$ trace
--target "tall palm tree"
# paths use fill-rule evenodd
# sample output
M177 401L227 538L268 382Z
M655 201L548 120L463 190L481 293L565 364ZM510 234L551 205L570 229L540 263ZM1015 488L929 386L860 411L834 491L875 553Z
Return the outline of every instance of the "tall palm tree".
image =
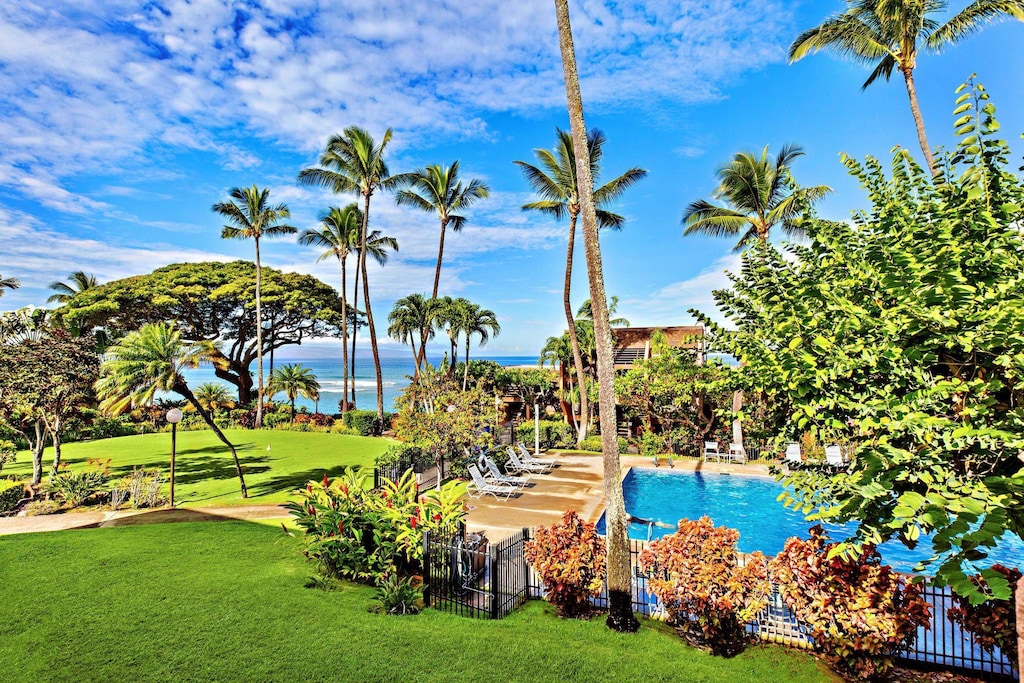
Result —
M389 324L388 335L401 343L409 343L412 350L416 376L420 374L422 359L424 352L422 346L429 339L434 337L437 319L438 299L429 299L420 294L411 294L397 300L388 316ZM421 347L417 349L416 342L418 336L421 340ZM428 331L426 337L422 336L424 330Z
M704 199L693 201L683 213L684 235L699 233L714 236L740 237L734 250L741 251L757 241L766 242L773 227L779 226L789 235L801 235L805 233L797 220L803 212L831 191L827 185L803 188L794 185L789 166L804 153L800 145L790 144L783 147L774 160L769 160L767 145L759 157L745 152L737 153L729 163L721 166L717 172L719 184L713 193L713 198L725 200L725 206L717 206Z
M945 23L940 23L935 15L947 8L947 2L940 0L847 0L847 9L799 35L790 46L789 57L791 63L811 53L825 50L875 67L861 89L866 88L878 79L889 80L894 70L899 70L903 76L920 145L931 173L935 175L937 171L920 110L913 73L921 50L938 51L947 46L953 45L977 32L986 23L1007 17L1024 20L1024 0L975 0Z
M11 277L7 278L3 278L0 274L0 297L3 296L5 290L14 290L20 288L20 281L16 278Z
M199 404L215 417L219 411L233 408L237 405L229 389L223 384L219 382L208 382L197 387L194 393Z
M270 378L269 389L272 395L282 391L289 400L290 408L290 418L293 423L295 419L295 402L298 396L301 395L311 400L319 400L320 385L311 369L298 364L285 364L274 369Z
M69 276L70 283L66 283L61 281L56 281L50 284L49 288L56 292L47 299L47 303L57 303L62 305L68 302L77 294L97 286L98 284L96 277L83 271L76 271Z
M234 201L213 204L212 210L226 218L229 224L223 226L221 235L222 239L253 239L255 246L256 283L255 293L258 376L258 400L255 427L262 427L264 384L263 369L263 340L261 290L262 278L260 248L260 238L271 237L297 233L297 228L281 222L291 217L287 206L283 203L273 206L269 205L269 190L259 188L254 185L246 188L232 188L229 194Z
M522 209L542 212L558 220L568 216L569 229L565 273L563 287L563 306L572 349L577 384L584 386L582 351L576 333L570 297L576 228L581 209L579 186L577 179L576 156L571 132L556 128L557 143L553 150L538 149L534 152L541 165L537 166L521 161L515 161L540 200L523 205ZM626 219L604 208L617 199L629 188L648 175L645 170L633 167L593 191L599 228L621 229ZM600 163L606 138L600 130L594 129L586 135L590 177L595 180L600 175ZM578 443L586 437L588 426L585 417L580 423L577 433ZM589 413L586 392L583 392L581 409L584 414Z
M352 203L343 208L332 207L320 218L320 229L305 230L299 238L299 243L308 246L314 246L323 250L316 262L320 262L330 258L335 258L339 261L341 269L341 279L343 370L343 398L339 407L343 416L348 406L349 382L347 286L347 257L358 247L362 216L357 204Z
M611 328L609 324L598 230L599 226L593 189L593 182L581 96L567 0L554 0L569 114L579 182L579 200L583 222L583 234L591 297L594 304L594 325L597 344L598 372L607 531L607 580L609 599L607 625L617 631L634 632L640 628L632 609L630 561L628 535L628 518L625 511L617 437ZM585 384L581 384L581 395L585 395Z
M172 392L178 394L194 407L221 442L228 447L234 460L243 498L247 498L247 490L240 462L235 448L215 423L211 415L188 386L183 373L186 368L195 368L203 361L210 359L208 346L190 344L182 339L181 332L164 323L145 324L138 330L130 333L108 349L101 365L101 376L95 385L102 410L115 415L133 407L152 404L157 392Z
M462 299L458 300L465 303L459 305L455 315L458 332L465 336L464 375L463 380L463 390L465 391L468 385L469 362L471 339L474 335L479 336L481 346L485 345L490 338L498 336L501 332L501 328L493 311L485 309L474 303Z
M297 178L300 184L324 187L337 194L355 193L362 197L364 203L360 236L359 271L362 275L364 302L376 375L378 419L383 420L383 384L374 322L372 312L367 277L366 262L371 198L375 192L391 190L401 183L399 178L392 178L384 156L386 148L392 137L391 129L386 130L379 145L368 132L360 127L353 126L345 129L342 134L332 135L319 159L319 166L303 169Z
M399 250L398 242L394 237L383 235L380 230L374 230L366 237L366 253L368 257L373 259L378 265L383 266L388 262L390 252ZM352 402L354 408L356 391L355 384L356 343L358 327L364 323L353 324L353 332L350 358L352 382L351 386ZM355 306L358 302L359 272L357 270L356 277ZM362 256L363 250L357 246L354 251L358 259ZM379 368L379 362L374 355L375 361ZM371 340L374 345L375 341Z

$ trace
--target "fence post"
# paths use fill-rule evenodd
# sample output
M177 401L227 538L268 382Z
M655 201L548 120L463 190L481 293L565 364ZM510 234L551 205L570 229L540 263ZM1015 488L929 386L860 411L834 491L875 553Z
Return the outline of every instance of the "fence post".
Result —
M523 541L521 553L524 577L524 584L527 600L531 599L531 590L530 581L529 564L526 559L526 550L525 546L531 537L531 532L530 528L524 527L522 529Z
M374 488L375 490L380 488L380 468L375 466L374 471Z
M424 533L423 571L424 584L423 587L423 600L426 607L430 606L431 571L430 542L430 532L429 530Z
M490 610L490 615L492 619L497 619L499 603L498 594L498 557L496 545L489 546L490 576L490 595L491 599Z

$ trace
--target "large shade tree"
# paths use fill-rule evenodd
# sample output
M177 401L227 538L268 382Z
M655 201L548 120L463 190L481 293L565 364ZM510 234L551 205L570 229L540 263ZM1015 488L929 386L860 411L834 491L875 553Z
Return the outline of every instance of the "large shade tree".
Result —
M255 277L251 262L237 261L226 263L189 263L169 265L147 274L109 282L79 294L54 314L70 327L84 320L103 326L113 339L117 339L147 323L165 322L175 325L189 342L218 342L218 347L210 349L216 376L237 388L239 403L248 404L254 397L251 364L257 360L258 343L254 313ZM275 321L271 333L262 337L262 353L318 337L339 336L341 323L340 298L334 289L312 276L281 272L270 268L262 268L262 305L265 313Z
M608 627L618 631L632 632L638 630L639 624L632 611L631 584L632 580L627 530L628 520L624 503L616 426L616 403L614 391L614 369L612 353L612 337L605 290L592 177L580 89L568 9L567 0L554 0L567 97L568 109L576 159L585 251L588 268L591 299L594 303L594 324L597 349L607 531L607 579L609 599Z
M571 300L571 285L576 229L581 210L576 154L571 132L556 128L557 143L553 150L538 149L534 152L540 165L515 161L539 199L522 206L524 210L541 212L557 220L568 218L569 227L563 290L563 306L572 353L577 385L585 386L583 359L579 340L576 333ZM625 221L624 217L608 210L608 206L620 197L626 190L646 176L646 170L634 167L593 190L597 221L600 228L621 229ZM592 129L587 136L588 167L594 183L600 174L605 137L599 129ZM586 416L589 411L585 390L582 395L581 411L584 417L579 426L577 437L579 442L586 437L587 429Z
M347 257L358 249L362 215L357 204L351 203L343 208L332 207L320 217L320 224L317 229L308 229L299 236L299 244L317 247L321 252L317 259L317 263L333 258L338 260L341 271L341 306L342 316L341 325L343 372L343 387L342 398L339 405L342 415L348 410L349 378L347 279Z
M242 497L247 498L247 490L240 461L235 448L215 423L212 416L189 387L184 375L186 368L194 368L204 361L219 362L220 358L209 355L210 345L188 343L180 331L165 323L144 324L139 330L130 333L108 349L101 365L101 376L95 385L101 408L109 414L118 415L129 409L152 404L158 392L171 392L182 396L200 415L217 437L231 452L239 479Z
M282 223L291 216L288 207L284 204L271 205L269 201L269 190L253 186L244 188L232 188L229 194L233 201L216 203L211 208L229 222L222 227L221 238L226 239L252 239L255 247L255 290L257 373L257 391L256 428L262 427L264 385L263 362L263 324L261 294L262 288L262 270L260 246L260 239L293 234L297 231L296 227Z
M386 130L379 144L366 130L356 126L345 128L342 134L335 134L330 137L316 167L306 168L299 172L298 180L299 184L323 187L337 194L355 193L363 199L362 225L360 231L358 269L362 277L364 302L376 375L377 403L378 418L383 421L383 384L375 326L372 311L367 273L366 260L369 255L368 243L371 199L376 192L392 190L400 183L392 177L385 158L385 150L392 137L391 129Z
M947 2L940 0L847 0L847 9L799 35L790 46L789 59L793 62L820 50L851 58L874 68L862 87L866 88L880 78L888 81L897 69L903 77L920 145L929 169L934 175L938 170L927 138L913 74L921 51L937 52L971 36L987 23L1008 17L1024 20L1024 0L974 0L961 11L943 23L938 18L939 13L947 9Z

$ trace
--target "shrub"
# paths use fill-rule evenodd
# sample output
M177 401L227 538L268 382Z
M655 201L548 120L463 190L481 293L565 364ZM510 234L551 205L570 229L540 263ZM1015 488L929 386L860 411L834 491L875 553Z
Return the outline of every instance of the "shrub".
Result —
M2 439L0 439L0 471L8 463L16 461L17 450L13 442Z
M554 448L574 448L576 443L575 434L571 426L559 420L539 420L539 428L540 446L545 449ZM517 441L527 444L533 444L535 440L535 425L533 421L524 421L516 430Z
M136 427L125 417L109 417L101 415L97 415L82 435L86 438L94 440L113 438L130 435L137 433Z
M160 506L163 502L160 491L163 482L161 473L158 469L134 468L132 474L115 483L111 490L111 504L116 510L129 501L136 508L150 508Z
M602 442L602 437L599 435L592 435L584 439L580 445L581 450L600 453L603 449ZM628 441L623 437L618 437L619 453L626 453L628 450Z
M1019 672L1021 663L1017 660L1017 623L1014 602L1010 600L991 599L975 606L966 598L954 593L954 606L947 611L948 618L973 634L978 645L991 654L997 646ZM988 570L1002 576L1009 585L1011 595L1015 595L1015 589L1019 586L1022 575L1020 571L995 564ZM983 588L982 577L972 577L972 580L979 589ZM986 583L990 585L999 579L990 576Z
M46 486L46 490L53 494L71 508L77 507L83 504L86 500L103 491L108 480L107 474L97 469L77 472L64 471L52 476Z
M25 494L25 487L22 482L15 480L0 480L0 513L6 513L14 510Z
M289 413L273 412L263 415L263 425L265 428L272 429L279 426L288 426L291 422Z
M893 657L899 650L912 642L918 628L929 624L929 605L920 595L920 584L909 584L889 566L881 564L881 557L873 546L865 545L860 555L852 558L839 554L829 559L829 554L838 544L829 542L825 530L819 525L811 528L809 540L790 538L781 553L771 561L769 570L779 585L780 594L797 618L808 626L817 647L836 670L852 678L869 679L881 677L893 667Z
M46 499L47 500L34 500L25 505L24 512L26 516L36 516L54 514L61 511L63 507L58 501Z
M605 543L597 534L595 525L584 522L573 509L565 513L560 521L549 527L537 527L534 538L525 544L525 557L538 573L545 586L547 599L555 606L560 616L568 618L579 618L588 616L591 611L590 597L600 595L606 573Z
M638 439L639 452L643 456L652 458L665 451L666 441L662 436L649 430L645 430Z
M432 456L421 448L413 444L399 444L390 446L380 455L375 459L375 466L379 467L391 465L400 465L405 463L416 472L422 472L434 464Z
M383 424L378 420L376 411L370 410L353 410L345 413L344 422L345 426L355 431L358 435L365 436L375 436L380 434L383 430L384 425L390 425L391 421L391 416L387 413L384 414L384 420Z
M694 521L682 519L676 532L650 544L640 557L641 567L652 577L649 583L651 590L666 607L671 621L692 642L710 649L714 654L733 655L739 651L746 639L745 626L755 620L759 612L766 607L771 591L771 585L767 578L767 559L759 551L749 555L744 566L740 565L737 549L738 531L724 527L715 527L707 516Z
M411 577L400 577L396 574L388 574L380 579L378 583L375 598L379 610L385 614L400 615L416 615L422 608L422 596L418 581Z
M346 426L342 420L336 420L329 430L329 433L333 434L352 435L358 435L356 431L350 427Z
M322 413L313 413L308 415L309 422L318 427L331 427L335 422L335 418L329 415Z

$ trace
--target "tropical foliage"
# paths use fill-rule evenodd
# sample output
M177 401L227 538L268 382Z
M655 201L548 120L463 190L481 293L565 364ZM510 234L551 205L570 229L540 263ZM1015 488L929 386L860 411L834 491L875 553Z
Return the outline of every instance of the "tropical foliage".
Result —
M950 607L947 613L949 619L974 636L975 643L991 654L997 647L1010 661L1018 672L1022 663L1017 659L1018 651L1018 624L1014 601L997 599L978 604L974 604L966 598L954 594L954 606ZM990 570L1004 576L1012 593L1024 588L1021 582L1022 574L1020 570L996 564ZM971 579L981 587L982 577L976 576Z
M289 402L291 422L295 422L295 402L298 397L302 396L310 400L319 401L320 391L320 385L311 369L299 364L285 364L276 368L272 371L268 388L272 398L276 393L284 393Z
M11 277L5 278L0 274L0 297L2 297L5 291L17 289L20 287L20 282L17 278Z
M70 283L66 283L61 281L55 281L50 285L50 289L56 292L47 299L47 303L57 303L62 305L68 302L78 293L97 286L97 280L94 275L88 274L83 271L76 271L69 276Z
M537 572L544 585L546 599L555 606L560 616L566 618L579 618L589 616L592 610L590 599L599 595L603 587L606 574L604 541L597 533L595 525L583 521L574 510L568 510L560 520L549 527L540 526L535 530L533 538L525 543L525 558Z
M995 110L981 87L964 88L956 104L962 140L937 180L918 166L904 149L895 151L889 173L873 157L862 163L844 156L844 164L869 192L871 208L855 214L852 222L809 221L810 246L788 246L788 257L766 244L746 253L741 273L732 277L732 288L714 295L735 330L726 330L705 318L717 343L741 361L740 378L747 390L764 394L770 403L787 407L789 437L808 431L845 435L857 451L851 468L836 475L812 467L785 475L790 504L821 519L859 522L847 557L858 557L863 546L896 537L909 545L928 542L939 559L932 566L940 582L950 583L959 594L1010 598L1005 576L984 567L985 554L1006 534L1024 536L1024 473L1020 377L1024 370L1024 244L1019 227L1024 215L1024 183L1008 169L1006 144L996 138ZM984 588L970 579L981 568Z

